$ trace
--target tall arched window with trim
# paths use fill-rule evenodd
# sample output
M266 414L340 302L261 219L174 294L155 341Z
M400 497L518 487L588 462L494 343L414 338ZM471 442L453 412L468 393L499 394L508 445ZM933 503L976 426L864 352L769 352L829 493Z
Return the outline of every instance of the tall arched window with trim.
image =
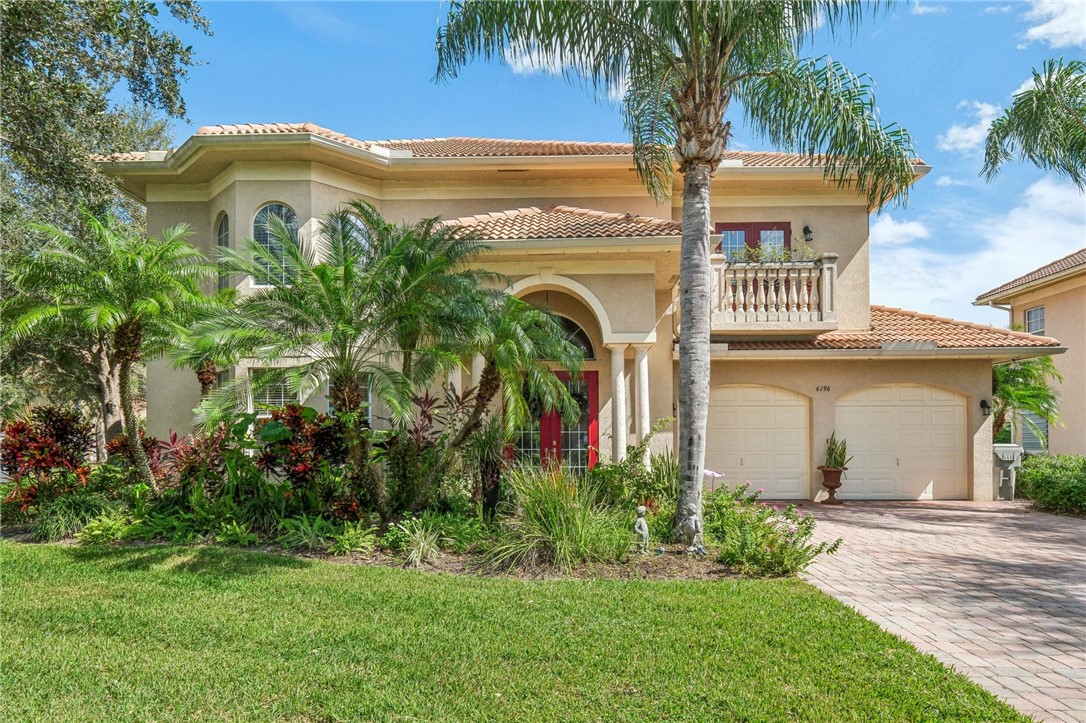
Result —
M297 239L298 225L297 217L293 209L283 203L271 203L260 208L254 219L253 237L255 241L266 249L278 259L282 259L283 253L282 245L272 232L271 223L273 218L277 218L282 221L293 238ZM288 275L283 271L278 274L280 282L285 283L289 281ZM270 265L264 266L270 270ZM264 285L257 282L256 285Z
M220 217L216 231L216 244L218 249L225 249L230 247L229 228L229 216L224 212ZM229 275L222 270L222 263L220 260L219 264L220 268L218 276L218 290L223 290L229 287L230 284Z

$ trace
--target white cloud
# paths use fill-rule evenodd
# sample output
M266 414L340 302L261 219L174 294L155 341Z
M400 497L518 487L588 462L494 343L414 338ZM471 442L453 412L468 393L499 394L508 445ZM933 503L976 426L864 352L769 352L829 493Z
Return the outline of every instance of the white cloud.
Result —
M1041 42L1052 48L1062 48L1076 46L1086 46L1086 3L1082 0L1031 0L1029 9L1024 18L1033 23L1023 35L1028 42Z
M565 74L573 65L560 55L546 54L537 48L523 49L508 49L503 50L503 58L514 74L523 75L532 75L542 73L555 76ZM606 94L607 98L614 103L622 101L629 86L628 77L624 77L622 81L609 87Z
M948 12L948 7L940 5L922 4L918 1L910 3L909 8L910 14L915 15L944 14Z
M302 31L316 38L336 41L355 40L359 38L360 28L340 17L327 8L315 3L288 3L279 4L281 10L292 24Z
M935 179L935 185L939 187L964 186L971 185L969 181L953 178L949 176L943 175Z
M946 132L938 137L938 146L941 150L954 152L969 153L978 149L983 143L990 125L999 114L1000 110L999 106L977 101L963 101L956 106L960 108L970 108L972 114L976 117L976 122L970 125L953 124Z
M986 14L1005 14L1009 13L1013 11L1013 6L1007 5L1001 6L990 6L985 8L983 12Z
M1086 234L1086 198L1071 184L1042 179L1029 187L1013 208L1001 215L973 218L974 226L962 232L960 250L948 251L929 244L919 245L873 246L871 300L876 303L1002 326L1006 325L1006 313L970 305L977 295L1082 247ZM938 244L948 246L955 241L950 232L935 231L932 236ZM872 225L872 237L880 222L881 218ZM926 230L930 224L920 223Z
M1026 80L1012 92L1012 96L1016 95L1027 90L1033 89L1035 85L1034 79L1031 77Z
M916 221L898 221L888 215L884 215L877 218L871 225L869 239L872 246L902 246L918 239L924 239L930 237L930 231L923 223Z

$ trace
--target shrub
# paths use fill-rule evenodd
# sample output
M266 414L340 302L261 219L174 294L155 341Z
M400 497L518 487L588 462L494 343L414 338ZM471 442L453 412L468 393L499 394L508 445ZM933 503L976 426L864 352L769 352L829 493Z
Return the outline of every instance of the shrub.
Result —
M406 554L406 564L416 568L436 557L439 550L440 531L435 527L427 524L424 520L418 518L407 520L395 526L402 531L404 538L403 550Z
M190 511L176 510L171 512L161 511L149 513L141 520L134 524L129 532L129 537L149 541L161 538L173 544L187 544L203 540L209 536L218 526L217 521L206 514Z
M81 476L86 475L85 461L94 441L92 426L84 420L78 411L61 409L54 407L36 407L31 411L29 420L16 422L6 425L0 447L0 469L17 480L28 475L43 476L59 469L77 473Z
M802 571L820 554L831 554L837 551L842 541L811 543L816 521L812 516L805 515L792 504L783 511L757 502L760 491L751 493L748 485L741 485L732 491L723 488L706 495L704 506L704 531L707 539L720 546L719 560L741 574L755 576L790 576Z
M89 545L99 545L111 543L120 540L126 539L132 526L130 521L126 515L119 511L113 511L102 514L88 522L76 536L81 543Z
M645 436L637 445L629 447L626 457L618 462L600 462L587 475L593 485L601 489L606 499L613 504L633 506L644 504L650 508L665 500L673 500L677 497L678 483L678 466L673 454L666 452L651 456L649 463L645 463L649 444L654 436L675 420L671 416L656 421Z
M318 516L301 515L295 518L284 519L280 524L281 533L277 539L278 543L287 549L295 549L304 548L309 551L322 550L327 547L336 531L333 525L327 520Z
M248 525L234 520L230 520L222 523L219 531L215 538L217 543L241 546L249 546L259 543L259 537L250 531Z
M1017 474L1018 488L1022 495L1032 500L1039 509L1057 513L1086 516L1086 457L1078 455L1030 455L1025 458Z
M676 509L675 501L664 501L655 504L649 511L647 518L651 540L663 544L671 542L673 538L673 526Z
M480 517L449 513L444 514L427 511L420 518L425 525L439 532L439 544L442 549L449 550L459 553L464 553L489 537L489 530Z
M488 562L498 568L551 566L566 569L584 562L616 562L626 558L632 538L630 515L604 505L596 488L587 480L578 478L564 468L542 469L524 465L509 471L507 478L512 494L512 501L506 504L497 531L497 539L486 555Z
M110 509L110 504L102 495L85 490L76 490L57 497L41 506L31 524L30 531L33 538L40 541L55 541L76 535L92 520Z
M367 526L359 522L345 522L342 531L331 534L331 542L327 548L328 552L333 555L361 554L367 556L373 553L377 543L376 528L372 526Z

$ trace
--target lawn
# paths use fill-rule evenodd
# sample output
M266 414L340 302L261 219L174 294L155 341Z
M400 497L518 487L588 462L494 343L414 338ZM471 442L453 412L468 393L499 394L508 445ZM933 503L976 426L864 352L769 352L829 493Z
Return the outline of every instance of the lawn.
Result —
M339 564L214 547L134 547L99 549L0 542L3 619L1 719L6 721L289 720L644 720L741 721L786 720L1025 720L985 691L800 580L657 581L492 579Z

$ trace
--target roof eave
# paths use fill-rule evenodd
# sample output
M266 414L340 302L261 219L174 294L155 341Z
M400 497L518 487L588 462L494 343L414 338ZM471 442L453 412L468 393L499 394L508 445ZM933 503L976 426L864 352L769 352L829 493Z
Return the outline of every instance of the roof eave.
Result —
M1028 283L998 292L988 292L978 297L972 302L974 306L987 306L991 304L1003 304L1009 302L1013 297L1032 292L1080 274L1086 274L1086 266L1081 265L1060 271Z
M997 363L1065 353L1069 347L994 347L972 348L948 348L913 350L891 349L804 349L782 350L731 350L726 343L713 343L711 347L711 358L717 359L798 360L833 359L841 360L890 359L990 359ZM677 348L673 353L673 359L678 359Z

